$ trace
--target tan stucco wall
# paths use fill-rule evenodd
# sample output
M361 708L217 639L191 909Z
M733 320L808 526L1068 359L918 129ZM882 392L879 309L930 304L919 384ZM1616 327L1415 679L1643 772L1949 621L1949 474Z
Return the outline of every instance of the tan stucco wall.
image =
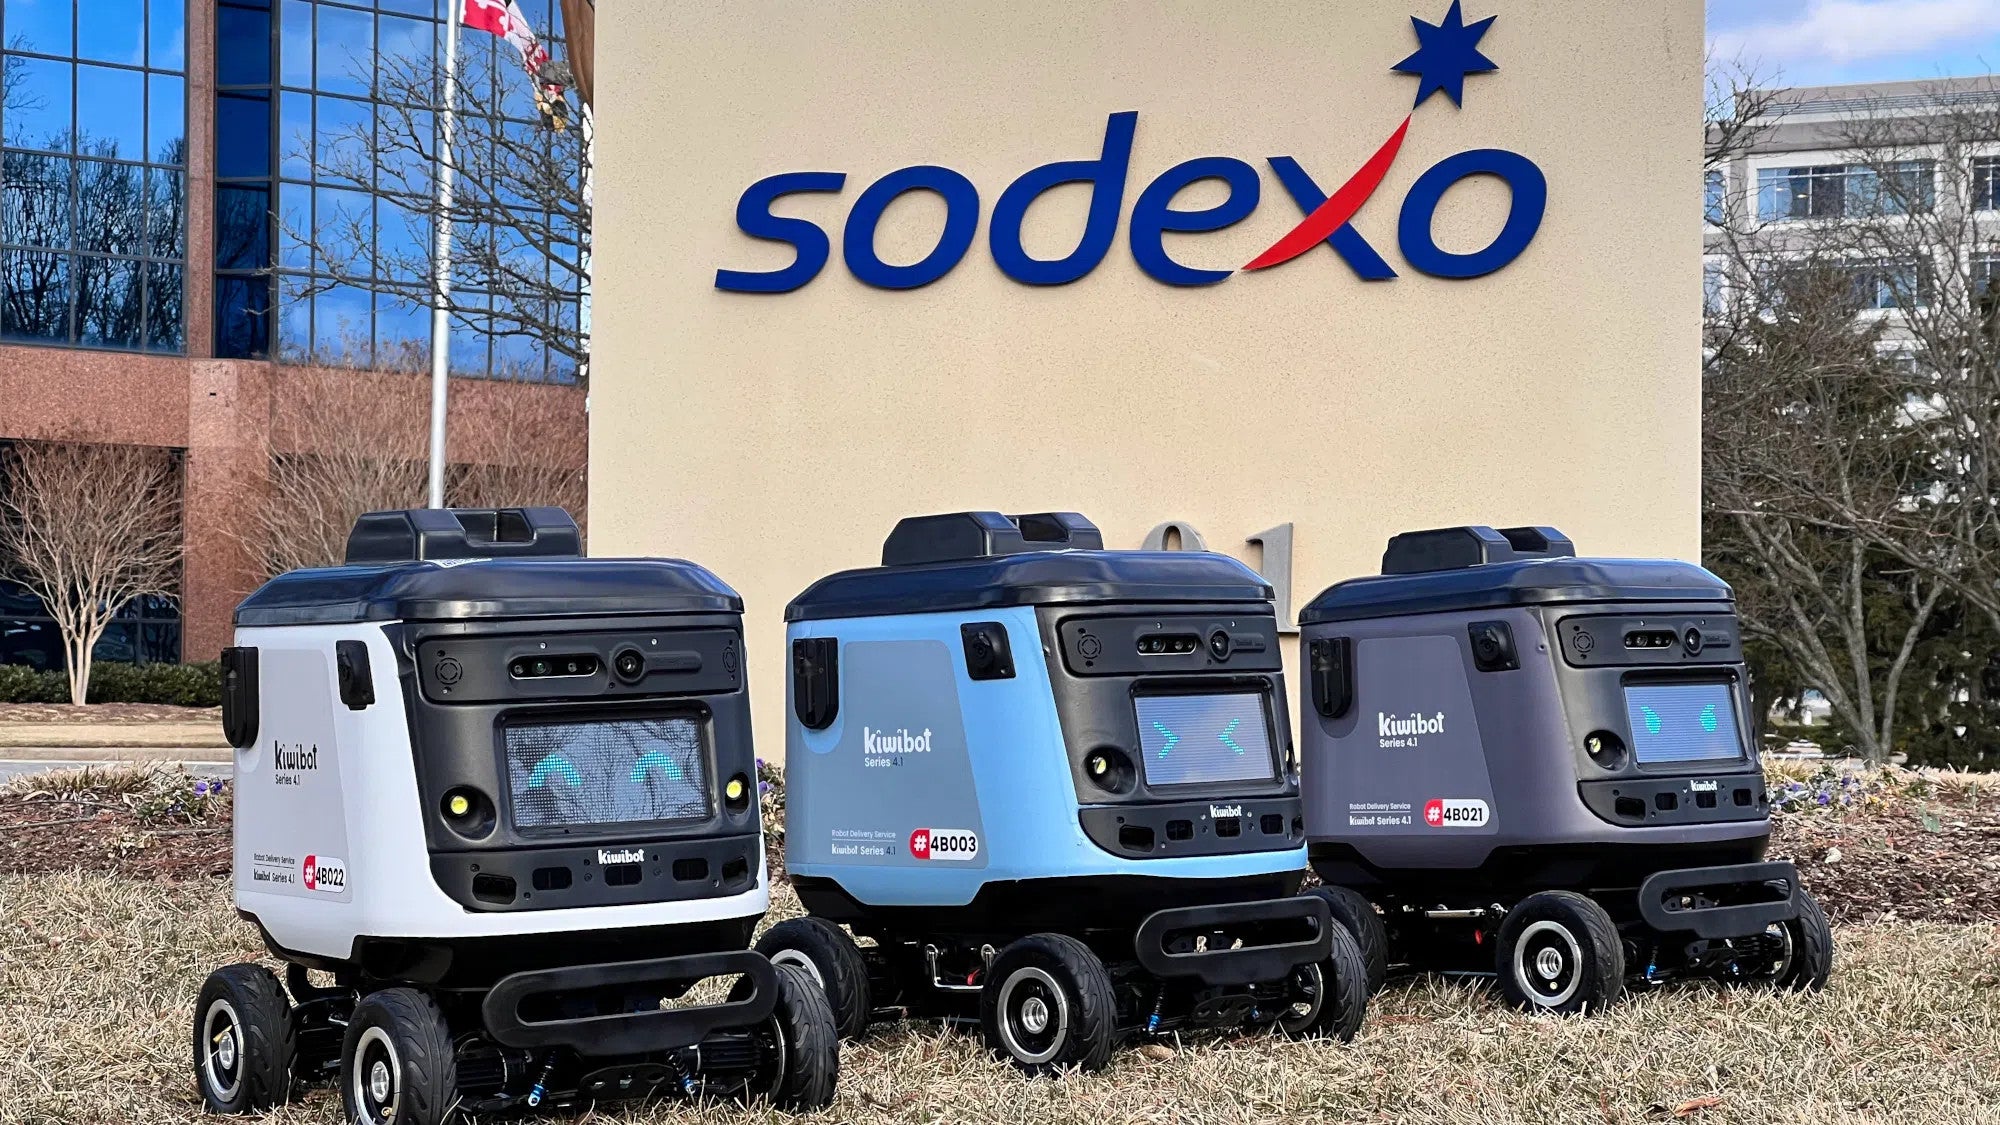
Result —
M1500 71L1467 77L1464 109L1434 95L1417 112L1400 159L1355 224L1402 277L1365 284L1327 250L1207 288L1168 288L1135 267L1126 239L1133 199L1160 171L1194 156L1237 156L1263 174L1260 208L1227 231L1168 237L1168 252L1193 267L1239 267L1300 218L1263 158L1289 154L1331 192L1407 113L1417 82L1388 68L1416 48L1408 16L1440 21L1447 0L926 3L908 0L665 3L600 0L590 523L593 553L669 553L705 562L745 595L762 753L781 753L783 603L824 572L875 562L882 538L900 515L971 508L1083 511L1120 547L1169 518L1191 522L1213 546L1258 562L1241 538L1287 520L1296 524L1295 604L1336 579L1375 570L1385 537L1403 529L1462 523L1555 523L1591 553L1697 556L1702 4L1697 0L1467 0L1466 19L1500 18L1479 46ZM987 220L1002 189L1031 166L1098 155L1108 113L1141 112L1117 239L1103 264L1075 285L1037 290L1006 279L987 251ZM1396 250L1396 214L1415 177L1448 154L1484 146L1520 151L1547 173L1548 213L1527 252L1498 274L1459 282L1419 275ZM860 191L892 169L930 162L965 172L982 196L979 234L959 267L929 288L894 293L864 287L840 263L840 228ZM845 171L844 193L793 197L776 208L827 228L834 256L810 286L776 297L716 291L715 269L777 269L792 251L739 233L733 208L753 180L787 171ZM1484 177L1455 187L1437 215L1440 245L1475 250L1499 229L1509 194ZM885 260L916 261L936 242L943 205L917 194L890 208L877 241ZM1075 244L1087 196L1061 187L1029 211L1028 250L1052 258ZM1199 185L1176 200L1183 209L1219 201L1219 185Z

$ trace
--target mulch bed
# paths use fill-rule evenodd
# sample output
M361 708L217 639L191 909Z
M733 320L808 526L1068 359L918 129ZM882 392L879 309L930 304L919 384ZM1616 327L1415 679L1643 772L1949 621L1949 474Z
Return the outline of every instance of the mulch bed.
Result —
M1799 813L1778 816L1769 855L1797 862L1803 882L1837 923L1894 920L1949 922L2000 921L2000 811L1989 798L1986 809L1938 802L1927 811L1893 801L1884 810Z
M1804 881L1836 921L2000 922L2000 799L1958 795L1915 799L1893 796L1867 807L1781 813L1775 816L1770 856L1797 861ZM32 874L83 868L143 880L182 880L226 876L230 870L231 842L226 819L197 824L149 824L117 797L27 797L0 792L0 872ZM768 858L774 879L785 875L778 836L770 833Z
M231 839L228 822L187 825L147 825L125 804L79 798L31 799L0 793L0 873L39 874L80 868L134 879L172 881L228 875L231 865Z
M143 724L161 722L185 722L220 721L221 709L133 703L99 703L80 706L65 704L0 704L0 723L59 723Z

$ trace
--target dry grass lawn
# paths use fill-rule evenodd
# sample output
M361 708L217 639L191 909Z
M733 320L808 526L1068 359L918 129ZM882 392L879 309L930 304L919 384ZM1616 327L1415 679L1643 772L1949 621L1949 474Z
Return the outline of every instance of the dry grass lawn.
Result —
M1567 1021L1516 1016L1481 983L1422 979L1379 998L1359 1039L1349 1047L1253 1039L1186 1045L1166 1059L1124 1049L1106 1074L1037 1083L989 1059L968 1034L922 1025L895 1026L845 1051L838 1100L816 1122L1022 1123L1029 1125L1275 1121L1507 1123L1780 1122L1808 1123L2000 1121L2000 931L1992 925L1877 924L1841 928L1834 989L1799 998L1685 986L1640 997L1603 1018ZM0 1123L151 1124L199 1120L187 1059L191 1001L204 974L218 964L259 954L253 931L234 918L223 881L155 885L108 875L0 877ZM671 1105L589 1115L589 1122L745 1122L783 1119L767 1111ZM340 1115L336 1092L321 1087L267 1121L274 1125L334 1125ZM780 914L796 908L782 888Z

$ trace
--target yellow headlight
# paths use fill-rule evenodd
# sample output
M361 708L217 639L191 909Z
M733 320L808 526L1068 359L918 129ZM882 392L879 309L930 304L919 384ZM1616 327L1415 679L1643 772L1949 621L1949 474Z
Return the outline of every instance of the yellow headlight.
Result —
M725 794L730 801L735 801L741 799L745 792L745 785L740 779L732 778L726 783Z
M448 807L451 814L456 817L463 817L471 810L471 803L465 795L455 795L450 798Z

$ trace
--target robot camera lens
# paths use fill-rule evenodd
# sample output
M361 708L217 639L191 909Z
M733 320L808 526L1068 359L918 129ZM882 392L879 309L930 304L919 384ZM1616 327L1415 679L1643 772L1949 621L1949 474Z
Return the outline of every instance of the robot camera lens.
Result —
M533 667L533 674L537 676L545 676L549 674L550 670L550 664L546 661L539 660L534 662Z
M642 654L636 650L628 649L620 652L613 658L614 669L620 679L630 682L635 682L643 676L645 668L645 660Z
M1691 626L1685 632L1683 639L1684 648L1690 656L1698 654L1703 646L1703 638L1699 629Z
M1231 638L1226 631L1218 629L1208 637L1208 646L1211 656L1218 661L1226 660L1230 656L1232 645Z

